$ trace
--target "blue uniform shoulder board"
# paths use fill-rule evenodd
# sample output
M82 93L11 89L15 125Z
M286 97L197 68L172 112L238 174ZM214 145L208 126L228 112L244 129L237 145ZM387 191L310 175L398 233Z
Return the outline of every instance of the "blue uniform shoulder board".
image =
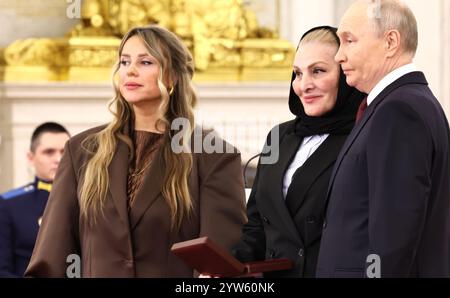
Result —
M6 200L15 198L16 197L21 196L28 193L32 192L34 189L35 188L33 184L32 184L17 188L0 195L0 197L1 197Z

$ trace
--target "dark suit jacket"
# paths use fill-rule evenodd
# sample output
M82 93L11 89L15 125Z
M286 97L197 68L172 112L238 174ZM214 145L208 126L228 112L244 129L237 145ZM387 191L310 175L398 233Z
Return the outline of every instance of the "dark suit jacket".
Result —
M264 275L270 277L314 277L322 229L322 224L325 211L326 192L334 163L341 147L344 143L346 136L329 136L321 145L308 159L296 175L307 177L307 181L294 190L298 198L289 212L282 191L285 172L292 161L302 142L302 138L293 133L294 120L279 125L280 142L279 153L279 160L273 165L259 163L255 180L247 206L248 223L244 226L242 239L233 250L234 255L242 261L249 261L279 258L288 258L295 262L295 268L288 271L273 272ZM267 140L271 139L270 133Z
M25 275L41 277L65 277L68 264L65 259L71 254L81 255L82 277L193 277L193 270L184 264L182 260L169 252L173 243L207 235L220 245L229 249L239 239L241 227L245 220L245 198L240 154L234 153L193 154L193 166L189 181L194 210L193 216L183 221L180 231L170 232L170 210L161 193L163 166L158 150L129 213L127 209L126 183L127 179L129 150L125 143L119 140L115 154L109 168L109 190L104 207L104 216L100 217L94 226L89 226L79 213L79 204L80 180L83 174L83 166L89 158L80 145L86 136L100 130L96 128L74 137L67 143L44 215L34 251Z
M34 246L39 227L39 220L42 216L49 195L49 191L37 189L37 178L35 182L6 193L0 196L0 277L22 277L28 265Z
M317 277L366 277L366 267L376 263L365 261L370 254L377 254L381 261L380 271L382 277L449 277L450 195L450 162L449 157L450 137L449 126L442 108L428 87L423 72L413 72L403 76L383 90L368 107L362 119L354 128L348 138L336 163L330 183L329 202L320 251L317 272Z

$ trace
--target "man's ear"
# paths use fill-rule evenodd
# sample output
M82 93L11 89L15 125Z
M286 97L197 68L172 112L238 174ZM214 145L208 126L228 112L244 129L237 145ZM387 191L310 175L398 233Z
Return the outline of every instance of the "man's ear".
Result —
M401 35L399 31L397 30L391 29L393 30L388 30L385 35L385 46L386 54L388 58L392 58L394 56L400 51L401 47Z
M32 151L28 151L27 154L27 159L30 165L31 164L32 164L34 160L34 153Z

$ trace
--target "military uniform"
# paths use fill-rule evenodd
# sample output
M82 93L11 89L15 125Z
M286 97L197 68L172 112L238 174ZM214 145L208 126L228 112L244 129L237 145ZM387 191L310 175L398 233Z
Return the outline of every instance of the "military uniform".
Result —
M22 277L28 265L34 246L40 224L40 221L44 211L52 184L36 178L34 182L22 187L7 192L0 195L0 277Z

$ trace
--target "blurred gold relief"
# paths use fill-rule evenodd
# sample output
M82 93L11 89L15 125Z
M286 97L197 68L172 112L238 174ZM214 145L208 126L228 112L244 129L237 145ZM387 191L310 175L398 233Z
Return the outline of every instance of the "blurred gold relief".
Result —
M113 65L118 60L117 51L122 36L132 27L156 23L171 30L181 37L193 54L196 67L195 81L285 81L290 79L294 48L290 42L280 39L275 31L259 26L255 13L245 8L241 0L84 0L81 7L79 24L70 30L64 38L56 39L44 38L17 40L3 51L4 61L0 61L4 65L4 81L110 81Z

